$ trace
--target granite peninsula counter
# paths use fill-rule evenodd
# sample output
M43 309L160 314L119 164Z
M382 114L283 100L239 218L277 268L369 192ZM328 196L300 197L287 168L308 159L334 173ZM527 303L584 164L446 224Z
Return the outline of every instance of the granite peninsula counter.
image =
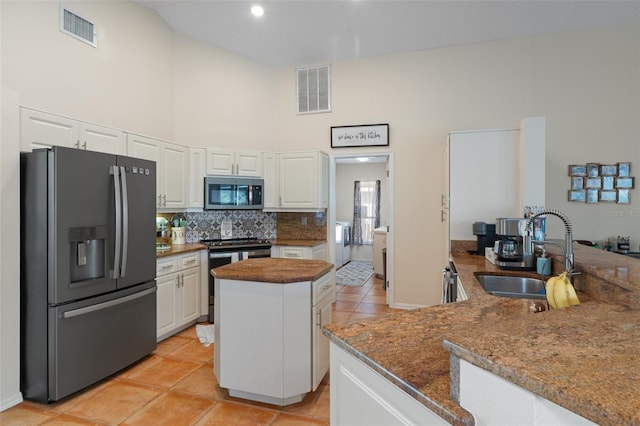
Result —
M338 348L360 361L439 417L452 424L474 424L473 415L456 402L459 392L457 388L458 370L450 367L450 358L460 358L599 424L640 424L640 306L637 301L640 290L640 261L575 244L576 264L583 274L574 278L577 286L583 304L566 309L532 314L528 300L500 298L486 294L475 278L476 272L513 275L513 271L501 271L482 257L459 253L451 254L470 300L452 304L435 306L325 327L324 332ZM554 268L561 267L562 260L554 260ZM519 274L535 276L532 272Z

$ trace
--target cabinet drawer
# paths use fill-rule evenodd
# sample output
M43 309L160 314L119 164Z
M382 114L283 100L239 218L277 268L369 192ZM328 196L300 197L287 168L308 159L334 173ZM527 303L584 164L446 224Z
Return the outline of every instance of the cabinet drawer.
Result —
M162 276L174 272L178 270L178 265L177 260L175 256L163 258L157 260L156 265L156 276Z
M178 267L181 269L192 268L200 265L200 252L195 252L182 255L178 258Z
M332 270L317 280L312 283L313 288L312 289L312 304L315 306L317 302L327 295L333 293L334 288L333 284L334 282L333 277L335 272Z
M280 247L280 258L294 258L303 259L308 258L307 250L303 247Z

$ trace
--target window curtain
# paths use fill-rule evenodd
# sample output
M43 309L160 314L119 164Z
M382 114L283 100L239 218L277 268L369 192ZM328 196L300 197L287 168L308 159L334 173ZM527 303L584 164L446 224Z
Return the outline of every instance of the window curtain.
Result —
M358 181L354 181L354 204L352 232L352 243L356 245L373 244L373 229L380 227L380 198L381 184L380 180L362 182Z
M357 245L363 245L362 230L362 206L360 186L360 181L354 181L354 208L353 213L352 236L352 244Z

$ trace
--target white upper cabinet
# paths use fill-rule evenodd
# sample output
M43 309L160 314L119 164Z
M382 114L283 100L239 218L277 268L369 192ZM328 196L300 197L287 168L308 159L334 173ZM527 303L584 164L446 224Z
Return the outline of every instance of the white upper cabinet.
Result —
M118 130L86 123L80 122L79 129L79 146L83 149L113 154L124 154L125 136L124 132Z
M188 148L186 147L134 134L127 134L127 155L156 162L156 207L162 209L187 208L187 188L189 177L187 172L188 160Z
M197 208L202 209L204 206L204 178L206 171L206 148L195 148L191 147L189 150L189 177L188 194L187 207L192 208Z
M217 148L207 148L206 169L206 174L211 175L228 175L251 176L262 176L262 154L260 151L242 150L232 150Z
M30 151L34 149L61 146L114 154L122 154L124 150L124 132L119 130L84 122L27 108L20 108L20 135L22 151Z
M282 153L278 154L278 202L280 209L307 209L314 210L327 208L328 204L328 155L322 152L300 152L298 153Z

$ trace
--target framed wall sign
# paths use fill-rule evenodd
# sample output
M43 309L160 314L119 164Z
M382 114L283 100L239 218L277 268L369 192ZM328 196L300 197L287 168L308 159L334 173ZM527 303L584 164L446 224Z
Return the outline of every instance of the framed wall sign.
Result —
M374 124L372 125L331 126L331 148L350 147L381 146L389 146L389 124Z

